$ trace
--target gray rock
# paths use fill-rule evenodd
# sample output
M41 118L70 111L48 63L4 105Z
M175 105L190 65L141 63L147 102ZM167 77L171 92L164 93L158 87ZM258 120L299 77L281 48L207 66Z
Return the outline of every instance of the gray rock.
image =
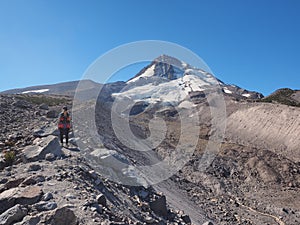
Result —
M160 216L167 216L168 214L168 212L166 204L166 197L164 196L160 196L160 197L153 201L151 201L149 205L150 205L151 210L155 213Z
M0 158L0 170L3 170L5 168L6 164L5 160L2 158Z
M58 131L57 127L52 125L53 126L49 126L43 127L34 131L33 135L36 137L40 137L40 138L49 136L50 135L58 136L59 135L59 131Z
M103 210L102 206L96 203L95 203L91 206L91 210L94 212L98 212L96 213L102 214L103 212Z
M37 186L30 186L23 189L21 189L19 193L16 197L16 202L23 205L30 205L34 204L40 200L43 194L43 192L41 188Z
M45 160L50 161L51 161L55 160L55 155L52 153L48 153L47 155L46 153Z
M149 196L149 192L144 190L140 190L138 193L138 196L143 199L145 199Z
M70 193L66 195L66 198L69 199L76 199L76 196L75 196Z
M78 222L77 218L72 210L66 207L62 207L57 209L49 215L48 214L45 223L46 224L65 225L77 225L78 223Z
M70 138L69 141L69 143L77 147L78 147L77 143L78 139L76 138Z
M40 105L39 108L39 109L48 110L49 110L49 106L46 104L44 103Z
M57 208L57 203L55 202L48 202L42 201L40 202L39 202L33 205L34 208L39 211L46 211L53 210Z
M202 224L203 225L214 225L212 222L208 221Z
M10 208L6 211L0 215L0 225L10 225L20 221L26 216L28 211L27 208L18 204L11 208Z
M103 206L104 207L108 206L107 205L107 203L105 195L101 194L99 194L96 198L97 202Z
M58 138L53 136L49 136L44 138L43 138L39 146L33 145L35 146L29 146L24 148L23 153L25 163L26 162L38 161L39 160L45 159L46 154L51 153L52 153L56 156L60 157L62 154L62 152L60 144Z
M49 192L47 193L45 193L42 198L41 200L45 201L49 201L49 200L53 199L53 194Z
M57 118L58 116L58 112L54 110L49 110L46 115L47 118Z
M187 224L191 224L191 220L189 216L187 215L182 215L181 217L183 221Z
M41 166L38 164L31 164L28 169L28 172L33 171L37 171L41 169Z
M8 179L6 178L1 178L0 180L0 184L4 184L8 182Z
M29 205L37 203L41 198L43 192L42 191L40 187L34 186L30 186L25 188L18 187L7 190L0 193L0 213L2 213L7 210L13 206L17 204L25 205Z
M0 190L6 190L17 187L18 186L26 179L24 178L17 178L19 179L10 180L4 184Z
M41 220L40 216L27 216L29 215L25 216L21 222L13 224L16 225L38 225L38 224L40 221Z
M45 177L41 175L34 175L36 176L31 176L27 178L23 181L21 185L24 186L32 185L43 182L45 181Z
M102 182L102 180L98 178L95 180L95 185L100 185Z

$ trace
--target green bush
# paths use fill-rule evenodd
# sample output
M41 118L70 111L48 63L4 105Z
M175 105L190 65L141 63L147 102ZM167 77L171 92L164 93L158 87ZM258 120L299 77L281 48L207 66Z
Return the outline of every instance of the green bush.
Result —
M8 151L4 153L4 157L5 161L8 165L12 165L14 162L16 158L16 154L15 151Z

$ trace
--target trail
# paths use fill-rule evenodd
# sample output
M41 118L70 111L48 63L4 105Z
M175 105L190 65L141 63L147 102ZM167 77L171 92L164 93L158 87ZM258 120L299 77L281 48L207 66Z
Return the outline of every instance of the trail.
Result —
M250 207L243 204L236 199L236 202L241 206L255 213L265 216L270 217L276 221L279 225L286 225L281 219L273 215L266 213L261 212L254 209Z

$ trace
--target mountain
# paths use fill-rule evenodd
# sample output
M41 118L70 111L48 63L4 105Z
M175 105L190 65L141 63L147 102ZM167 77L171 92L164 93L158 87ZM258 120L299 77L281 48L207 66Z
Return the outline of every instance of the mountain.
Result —
M279 103L292 106L296 106L300 107L300 90L294 90L287 88L283 88L276 91L270 95L262 99L263 102Z
M76 95L64 96L57 95L28 93L15 95L0 95L0 146L1 150L0 171L0 223L5 223L7 219L18 221L17 225L34 224L193 224L208 225L247 224L252 225L261 224L300 225L299 193L300 189L300 107L282 103L299 100L299 91L281 90L275 94L275 100L270 101L259 93L246 90L236 86L226 84L209 73L170 56L163 55L155 59L135 76L125 82L118 82L96 86L83 83ZM61 147L58 142L56 126L58 113L63 105L70 105L73 123L70 148ZM99 87L100 93L95 99L94 86ZM75 85L67 91L74 94ZM39 90L30 88L26 90Z
M49 95L50 94L62 95L73 96L78 85L79 81L72 81L70 82L66 82L48 85L43 85L27 87L25 88L13 89L1 92L1 94L28 94L41 93ZM79 82L81 82L85 85L85 90L81 90L79 91L90 92L94 91L102 86L100 84L90 80L83 80Z
M260 93L248 91L237 86L233 85L227 85L209 73L201 69L192 66L171 56L163 55L156 59L149 65L142 70L133 78L127 81L127 87L122 92L123 96L127 94L133 97L135 91L137 94L136 98L147 98L155 93L164 100L181 101L190 94L194 92L202 92L211 88L216 88L216 86L220 86L222 92L226 95L234 97L237 99L259 99L264 96ZM144 90L150 90L154 93L148 93L147 96L138 96L139 92L143 93L142 86Z

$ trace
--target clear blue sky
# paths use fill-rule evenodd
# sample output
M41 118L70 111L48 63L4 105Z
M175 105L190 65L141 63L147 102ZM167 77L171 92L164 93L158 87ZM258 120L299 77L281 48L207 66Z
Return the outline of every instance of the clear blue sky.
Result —
M295 89L300 89L300 1L296 0L209 0L205 1L153 0L149 1L131 0L64 1L58 0L0 0L0 91L8 89L43 84L47 84L80 79L87 68L94 60L107 51L119 45L138 40L161 40L173 42L188 48L200 56L210 67L216 76L226 83L233 83L250 90L255 90L267 94L281 87L289 87Z

